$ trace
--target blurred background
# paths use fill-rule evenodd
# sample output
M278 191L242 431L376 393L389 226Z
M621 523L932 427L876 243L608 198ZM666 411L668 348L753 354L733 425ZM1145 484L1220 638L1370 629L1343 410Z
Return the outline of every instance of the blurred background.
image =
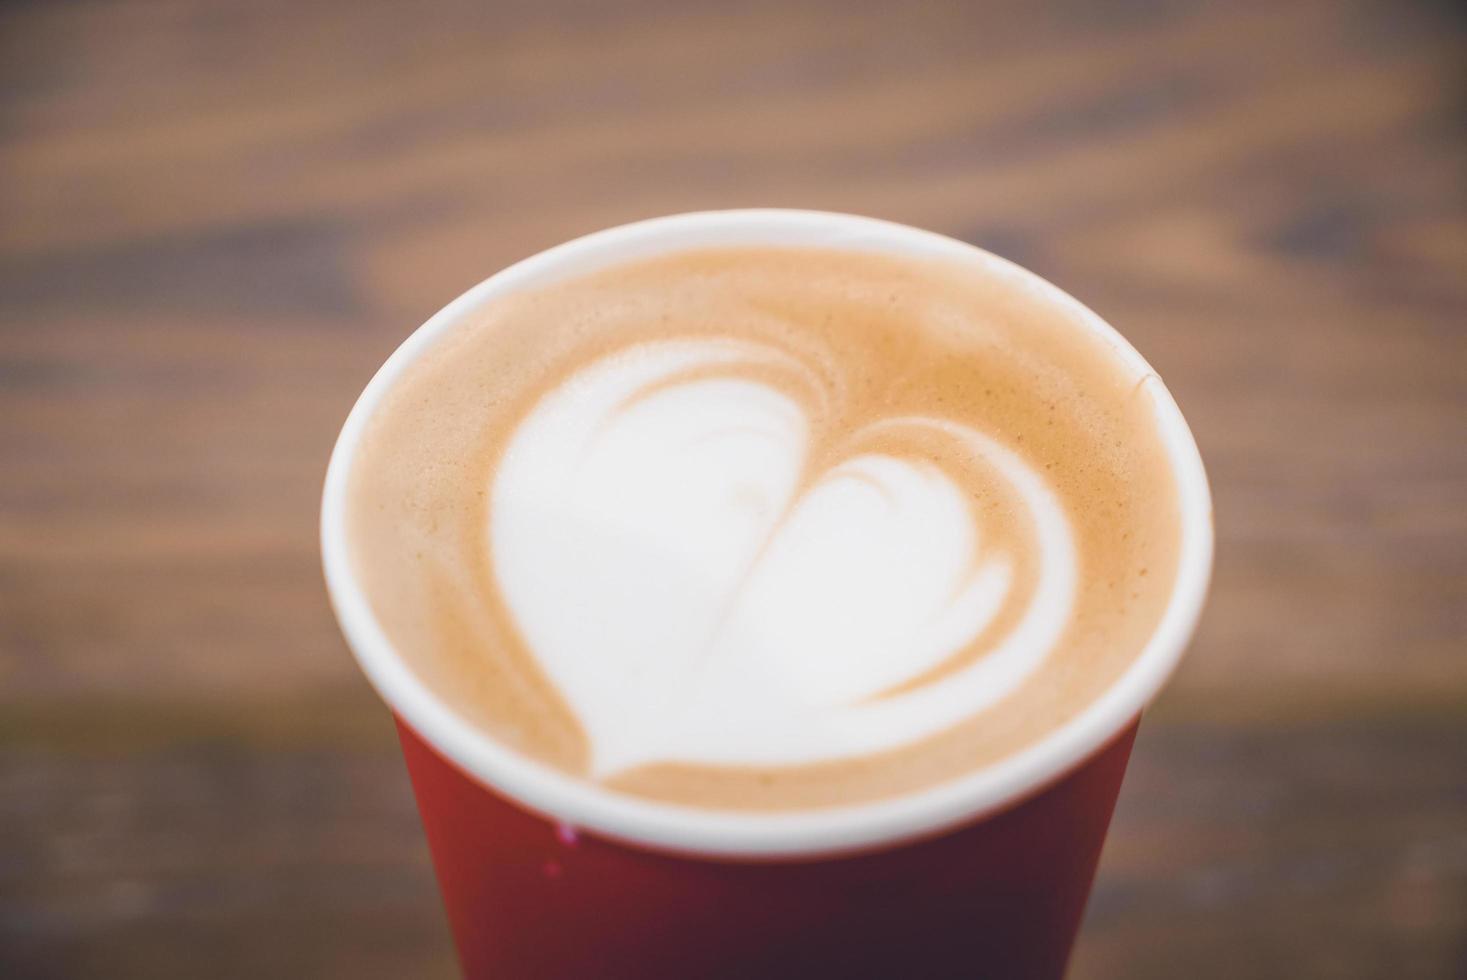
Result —
M451 977L453 957L392 727L337 635L320 580L316 540L318 491L336 430L363 384L399 340L451 297L507 263L573 236L632 219L689 209L767 205L848 210L913 223L984 245L1060 283L1119 327L1165 376L1192 423L1213 477L1220 537L1214 595L1191 655L1143 726L1073 965L1073 978L1467 977L1467 17L1452 2L1126 0L1116 3L448 2L10 2L0 8L0 977Z

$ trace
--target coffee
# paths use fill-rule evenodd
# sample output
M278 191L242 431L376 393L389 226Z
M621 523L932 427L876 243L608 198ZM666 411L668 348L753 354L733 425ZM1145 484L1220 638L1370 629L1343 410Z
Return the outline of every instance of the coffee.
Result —
M1079 309L1004 266L813 248L731 248L674 252L500 297L464 319L406 369L368 419L349 478L347 519L355 571L378 621L404 660L459 715L525 755L617 792L710 808L784 809L860 802L912 792L998 762L1059 727L1095 700L1140 653L1167 606L1181 541L1177 494L1147 382L1084 322Z

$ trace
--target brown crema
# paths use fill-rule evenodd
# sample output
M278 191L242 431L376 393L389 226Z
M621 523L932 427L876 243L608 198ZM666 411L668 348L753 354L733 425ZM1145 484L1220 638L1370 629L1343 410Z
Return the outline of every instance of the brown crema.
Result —
M778 767L659 763L621 771L605 782L612 791L702 807L775 810L849 804L909 793L993 764L1064 724L1101 695L1143 649L1165 611L1177 569L1181 532L1175 483L1156 424L1151 387L1070 305L1034 288L1006 267L813 248L738 248L685 251L622 265L495 300L450 329L397 379L368 421L350 473L347 516L354 568L375 616L403 659L450 708L496 740L534 759L586 779L588 744L579 722L524 641L499 587L486 536L496 465L517 427L546 394L601 357L650 341L713 338L756 342L816 370L821 390L812 393L807 373L752 367L760 380L807 407L812 425L810 473L815 476L856 452L877 452L933 463L969 494L976 524L1010 555L1016 580L998 616L965 649L891 693L933 683L971 661L1018 617L1037 574L1031 532L1020 505L994 485L987 467L931 428L882 424L909 415L945 420L982 432L1011 450L1047 482L1068 517L1078 559L1078 584L1070 620L1044 663L1003 700L918 743L853 759Z

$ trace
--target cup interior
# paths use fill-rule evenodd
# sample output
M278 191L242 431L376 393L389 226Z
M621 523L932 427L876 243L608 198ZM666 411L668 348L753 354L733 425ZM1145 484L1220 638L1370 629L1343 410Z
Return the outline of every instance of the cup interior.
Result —
M550 249L503 270L459 296L410 335L369 382L345 421L328 465L321 515L322 564L331 601L348 644L374 687L394 712L442 755L481 784L552 820L635 846L685 855L750 859L814 858L877 848L935 834L1007 807L1039 790L1093 754L1134 720L1174 670L1193 632L1205 598L1212 564L1213 534L1210 494L1200 455L1180 410L1160 379L1134 348L1100 317L1040 277L972 245L915 228L853 215L787 210L746 210L682 214L613 228ZM823 247L954 260L984 268L1070 309L1139 372L1148 373L1157 423L1178 487L1182 532L1178 573L1168 605L1149 642L1122 675L1080 714L1024 749L991 766L906 796L860 804L777 814L745 814L661 803L618 794L536 762L502 745L458 715L430 690L398 655L373 615L350 562L345 518L347 479L365 423L383 396L412 361L468 315L505 293L549 284L621 262L695 248L763 245Z

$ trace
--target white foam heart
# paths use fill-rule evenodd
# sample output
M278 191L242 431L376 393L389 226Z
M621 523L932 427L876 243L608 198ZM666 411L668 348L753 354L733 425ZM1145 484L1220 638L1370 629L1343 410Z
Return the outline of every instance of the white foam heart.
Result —
M900 693L884 693L923 675L969 645L1002 607L1013 580L1009 557L989 552L958 487L937 467L874 453L851 456L801 488L812 433L803 407L746 367L802 368L783 354L741 341L688 341L643 344L595 362L540 400L511 438L489 497L488 544L503 595L528 646L575 713L590 741L592 774L600 777L650 761L783 765L851 757L906 745L949 727L1001 699L1042 663L1066 626L1075 591L1076 561L1067 517L1042 479L1013 453L981 433L941 419L890 420L940 429L986 459L1030 508L1042 565L1040 580L1016 626L971 664Z

